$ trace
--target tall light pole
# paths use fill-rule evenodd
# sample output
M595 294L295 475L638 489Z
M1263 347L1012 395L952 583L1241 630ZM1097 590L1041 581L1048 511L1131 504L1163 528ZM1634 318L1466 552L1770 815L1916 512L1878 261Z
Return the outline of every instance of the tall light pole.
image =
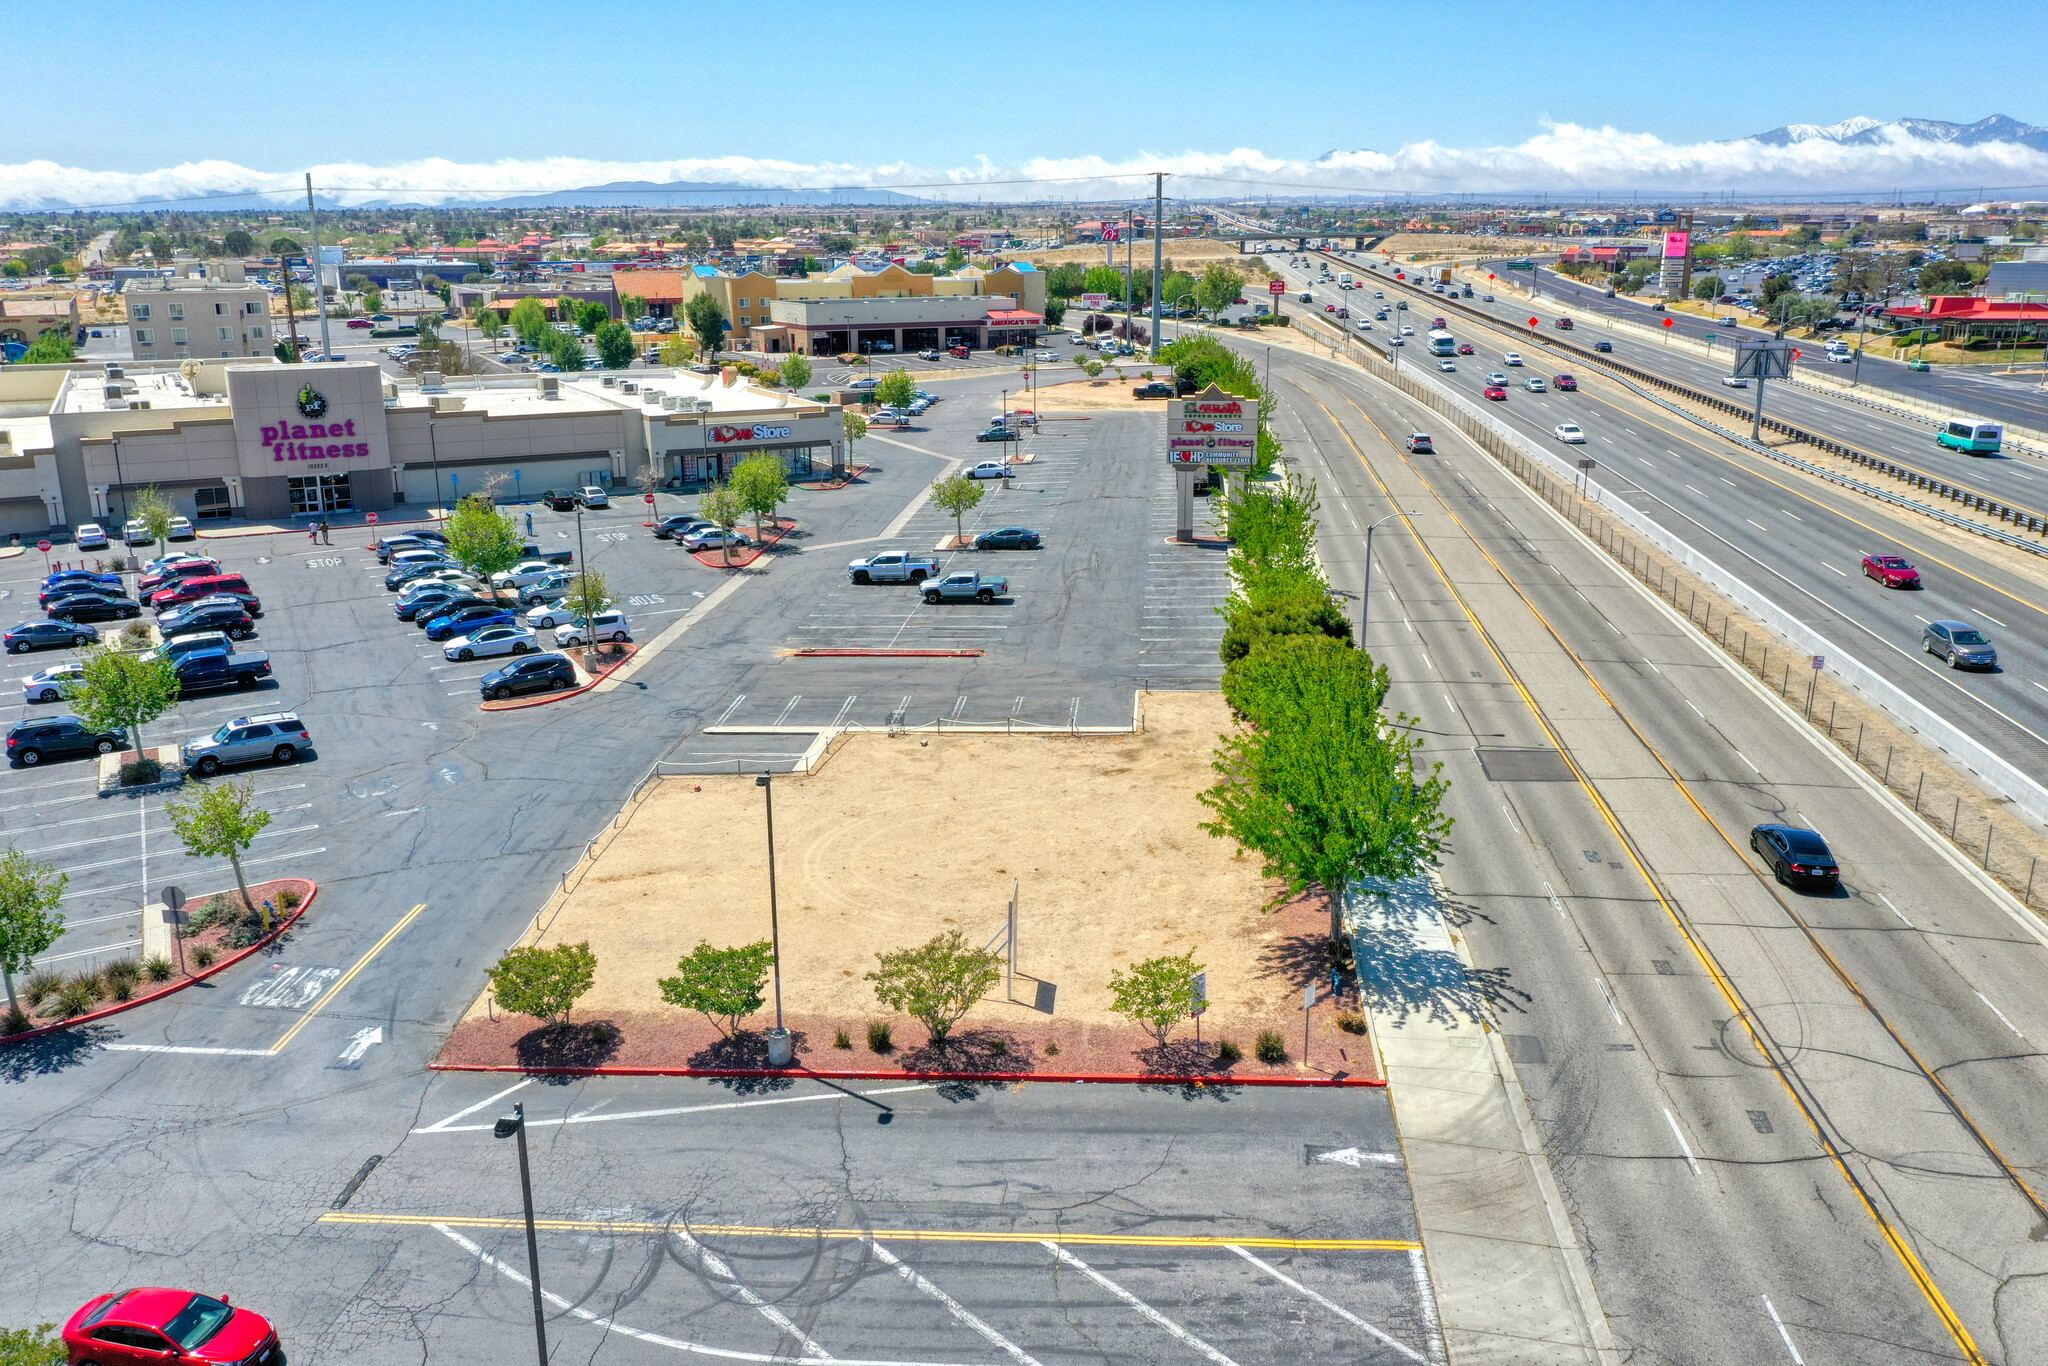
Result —
M1366 547L1364 588L1361 594L1361 614L1359 648L1363 650L1366 646L1366 634L1369 623L1369 598L1373 564L1372 559L1372 535L1377 526L1389 521L1409 515L1398 510L1375 521L1366 528Z
M1160 327L1160 315L1163 286L1163 237L1161 220L1163 216L1163 173L1155 173L1155 211L1150 230L1154 244L1150 318L1151 322L1151 359L1158 360L1161 352Z
M775 869L772 800L772 773L765 772L757 777L756 783L764 792L768 846L768 863L771 921L771 960L775 1009L775 1024L768 1034L770 1066L785 1066L792 1060L793 1046L789 1033L785 1027L780 976L779 923Z
M519 1170L524 1212L528 1266L539 1366L547 1366L548 1357L542 1296L537 1261L537 1246L534 1211L522 1104L515 1103L512 1115L499 1117L494 1127L494 1135L499 1138L516 1137Z

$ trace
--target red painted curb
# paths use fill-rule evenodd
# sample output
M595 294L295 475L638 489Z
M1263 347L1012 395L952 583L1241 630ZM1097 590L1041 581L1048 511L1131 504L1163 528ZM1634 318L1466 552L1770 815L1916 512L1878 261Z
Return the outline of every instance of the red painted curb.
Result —
M177 983L85 1015L39 1027L19 1034L0 1036L0 1047L27 1041L51 1033L91 1023L168 996L207 979L270 945L296 923L310 909L319 891L318 884L311 879L288 878L274 880L301 882L309 889L299 906L268 935L258 942L215 962L212 966Z
M731 560L706 558L713 553L708 549L690 553L692 558L705 567L715 569L738 569L748 567L795 530L798 524L792 519L785 519L787 525L781 525L769 538L758 544L749 547L742 558Z
M675 1068L612 1066L585 1068L443 1063L429 1062L428 1070L450 1072L511 1073L538 1076L613 1076L636 1077L669 1076L753 1079L806 1077L830 1081L859 1080L890 1080L1024 1083L1031 1082L1147 1085L1252 1086L1344 1088L1349 1087L1379 1088L1388 1085L1384 1080L1337 1075L1320 1077L1242 1077L1215 1075L916 1072L876 1070L821 1070L802 1067L749 1069Z
M629 653L620 658L614 664L592 677L590 682L573 689L545 694L534 698L498 700L485 699L480 702L480 710L496 712L531 708L576 697L588 692L612 673L636 656L640 647L635 644Z
M787 652L787 657L895 657L918 658L981 658L985 652L979 649L946 650L930 649L846 648L830 648L818 647L797 649Z

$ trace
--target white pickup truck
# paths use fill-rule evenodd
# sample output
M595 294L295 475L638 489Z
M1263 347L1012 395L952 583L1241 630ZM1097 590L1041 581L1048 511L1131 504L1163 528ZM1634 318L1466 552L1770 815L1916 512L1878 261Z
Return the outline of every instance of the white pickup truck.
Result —
M899 551L883 553L850 562L848 569L850 580L857 584L896 582L920 583L938 575L939 569L936 559L929 556L915 555Z

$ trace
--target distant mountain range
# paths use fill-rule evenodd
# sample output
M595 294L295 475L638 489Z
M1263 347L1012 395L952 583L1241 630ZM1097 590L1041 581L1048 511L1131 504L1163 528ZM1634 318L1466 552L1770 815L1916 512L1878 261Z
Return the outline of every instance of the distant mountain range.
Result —
M692 207L804 205L808 206L909 204L926 202L918 197L888 190L857 187L836 187L824 189L784 189L731 183L626 181L538 194L465 202L473 206L509 208L574 207Z
M1777 147L1822 140L1846 146L1882 146L1900 137L1965 146L2010 142L2048 153L2048 128L2027 124L1998 113L1967 125L1939 120L1906 118L1885 122L1859 116L1831 125L1791 124L1752 136L1747 140Z

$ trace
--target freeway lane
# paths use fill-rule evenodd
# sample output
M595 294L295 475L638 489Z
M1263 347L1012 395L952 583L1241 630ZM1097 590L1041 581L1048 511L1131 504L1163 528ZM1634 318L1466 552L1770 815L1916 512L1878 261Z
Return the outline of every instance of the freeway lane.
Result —
M2008 567L1999 555L1938 536L1922 522L1714 440L1691 424L1645 403L1599 373L1580 370L1578 392L1533 394L1512 386L1508 400L1484 406L1538 442L1555 443L1554 426L1568 421L1581 425L1605 488L1674 531L1904 690L2008 754L2028 756L2035 772L2048 770L2048 613L2038 581ZM1514 381L1545 372L1539 353L1508 335L1469 328L1458 335L1477 349L1454 374L1432 375L1476 400L1487 372L1507 373ZM1923 621L1948 617L1971 621L1989 633L2001 651L2001 671L1985 674L1948 670L1917 648ZM1904 555L1922 568L1922 592L1885 591L1859 574L1862 555L1880 550ZM1519 348L1530 364L1506 367L1504 354ZM1406 363L1435 364L1408 346ZM1357 373L1334 363L1321 363L1326 373Z
M1437 460L1403 458L1380 436L1424 415L1418 406L1289 352L1275 355L1275 381L1291 388L1281 433L1324 490L1324 560L1341 590L1360 586L1358 525L1390 507L1365 459L1414 518L1449 575L1631 837L1622 847L1574 783L1496 779L1474 751L1543 749L1547 739L1433 567L1398 533L1378 540L1372 644L1396 678L1389 702L1415 714L1453 777L1458 829L1443 874L1587 1247L1604 1305L1633 1360L1674 1361L1954 1359L1960 1349L1940 1320L1945 1303L1990 1360L2029 1360L2044 1344L2042 1319L2001 1297L2006 1276L2042 1261L2036 1208L1885 1030L1887 1023L1950 1085L1960 1110L2022 1174L2041 1169L2039 1062L2018 1035L2048 1026L2037 1002L2044 950L1966 868L1895 804L1849 778L1837 757L1469 445L1453 437ZM1849 871L1845 895L1807 899L1775 889L1702 813L1737 839L1756 819L1799 818L1829 832ZM1764 1069L1706 966L1725 971L1793 1089ZM1909 1254L1889 1253L1855 1192L1860 1186ZM1632 868L1638 855L1677 909L1675 921ZM1850 1155L1835 1169L1801 1104ZM1925 1296L1908 1279L1916 1262L1938 1290ZM1686 777L1695 810L1657 759ZM1582 656L1601 696L1558 642ZM1875 1012L1844 989L1858 982ZM2031 1021L2003 1007L2024 1000Z

